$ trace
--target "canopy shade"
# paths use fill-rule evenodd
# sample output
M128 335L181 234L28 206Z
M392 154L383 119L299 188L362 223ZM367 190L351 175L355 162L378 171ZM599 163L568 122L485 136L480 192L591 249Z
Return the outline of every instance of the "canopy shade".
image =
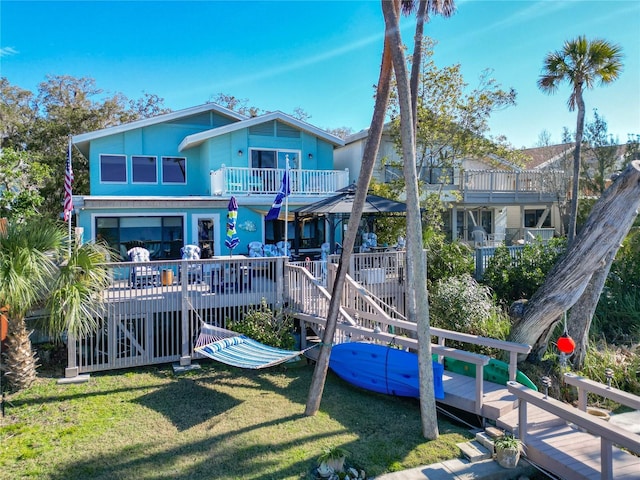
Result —
M300 215L321 214L325 213L330 214L347 214L351 213L355 196L355 186L350 186L340 190L338 194L334 196L297 209L294 211ZM406 204L371 194L367 194L366 200L363 213L397 213L406 211Z

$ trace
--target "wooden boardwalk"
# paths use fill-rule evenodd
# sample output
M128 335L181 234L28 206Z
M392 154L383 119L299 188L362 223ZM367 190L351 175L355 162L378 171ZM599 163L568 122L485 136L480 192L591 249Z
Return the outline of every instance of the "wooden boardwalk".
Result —
M432 329L432 334L439 337L438 344L432 344L432 351L437 354L466 360L476 365L476 378L446 371L442 374L445 398L437 402L442 406L452 407L477 415L482 420L513 433L522 440L524 453L528 460L554 475L567 480L614 480L640 480L640 435L610 424L577 408L550 398L514 382L509 382L506 386L475 379L482 378L482 369L488 362L488 357L445 347L445 339L452 338L457 334ZM417 349L417 342L411 335L397 336L399 328L405 333L411 330L404 321L384 316L382 310L366 311L353 309L348 304L343 308L350 319L356 319L354 323L342 321L337 325L336 342L361 340L395 344L404 348ZM604 386L598 387L592 382L582 382L579 387L580 397L586 402L586 389L636 408L640 408L640 399ZM328 300L319 295L309 295L314 301L314 314L295 314L303 325L313 325L315 331L322 332L326 322L317 309L319 303ZM350 301L358 298L363 292L353 290L344 292ZM473 339L462 336L454 340L472 343L486 341L480 337ZM516 346L492 345L507 350ZM371 299L361 298L360 303L365 304ZM301 310L307 309L302 301Z

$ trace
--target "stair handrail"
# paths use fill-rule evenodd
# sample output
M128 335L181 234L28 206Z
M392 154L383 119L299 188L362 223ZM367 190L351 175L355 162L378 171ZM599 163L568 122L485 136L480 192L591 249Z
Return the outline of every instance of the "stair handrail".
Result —
M640 455L640 435L629 432L563 402L531 389L513 381L508 381L507 386L508 390L518 398L518 436L526 448L527 442L527 405L532 404L552 414L569 422L591 434L600 438L601 448L601 480L613 480L613 446L614 444Z

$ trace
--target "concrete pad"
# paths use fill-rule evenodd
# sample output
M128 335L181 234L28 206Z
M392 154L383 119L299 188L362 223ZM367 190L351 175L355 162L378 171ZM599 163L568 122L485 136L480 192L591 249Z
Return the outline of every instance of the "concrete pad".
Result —
M200 364L196 363L192 363L188 365L181 365L178 363L173 363L172 366L175 374L189 372L187 371L197 370L201 369L201 368Z
M609 423L614 424L628 431L638 434L640 434L640 411L633 411L620 414L614 414L610 416Z
M463 459L455 459L435 464L382 475L377 477L376 480L506 480L517 479L523 475L532 475L535 470L527 461L521 458L517 467L513 469L506 469L502 467L496 462L492 460L488 460L472 463Z
M65 378L58 379L57 384L63 385L66 384L75 384L84 383L88 382L90 378L90 374L82 374L73 377Z

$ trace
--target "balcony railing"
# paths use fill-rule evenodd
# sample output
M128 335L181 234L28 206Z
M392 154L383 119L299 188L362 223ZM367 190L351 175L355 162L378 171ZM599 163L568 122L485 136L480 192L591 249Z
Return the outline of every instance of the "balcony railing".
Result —
M280 189L285 169L233 167L224 167L211 172L211 191L213 195L242 194L276 194ZM348 185L349 179L348 170L311 170L289 169L290 189L292 195L303 195L315 196L332 194Z
M464 170L463 174L462 188L466 191L499 192L528 192L565 194L567 190L567 179L563 171L541 170L512 171L494 170Z

